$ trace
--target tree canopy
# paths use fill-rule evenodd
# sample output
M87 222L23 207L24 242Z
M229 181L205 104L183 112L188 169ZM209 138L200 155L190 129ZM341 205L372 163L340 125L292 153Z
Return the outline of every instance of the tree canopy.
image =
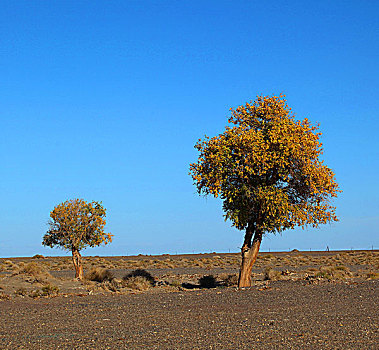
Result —
M49 228L43 239L43 245L51 247L57 246L66 250L81 250L87 246L94 247L103 243L106 244L112 241L112 234L103 232L106 222L106 210L100 202L93 201L88 203L82 199L72 199L59 204L51 211L50 215Z
M221 196L226 219L230 219L235 227L242 230L246 228L249 222L253 222L265 232L279 232L287 228L310 225L316 227L329 221L336 221L335 207L329 203L329 199L336 196L339 191L333 172L319 157L322 153L322 145L319 139L318 125L312 126L308 119L296 121L282 94L278 97L266 97L258 96L256 101L231 109L232 115L224 133L212 138L206 136L204 140L199 140L195 147L200 153L198 162L190 165L190 171L200 194Z

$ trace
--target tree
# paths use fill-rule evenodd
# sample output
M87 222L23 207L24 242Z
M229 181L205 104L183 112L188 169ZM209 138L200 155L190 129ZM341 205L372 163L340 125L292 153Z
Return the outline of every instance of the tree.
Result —
M72 252L72 257L75 270L75 278L82 280L83 276L82 257L79 251L88 246L92 247L97 246L103 243L106 244L112 241L112 235L104 232L106 211L100 202L93 201L88 203L82 199L73 199L64 202L56 206L50 214L49 228L46 234L44 235L42 245L52 247L57 246L61 248Z
M308 119L296 121L287 104L284 95L279 96L258 96L256 100L231 110L231 116L224 132L212 138L205 136L204 140L199 139L195 146L199 153L198 162L190 164L190 172L199 194L220 197L223 201L224 220L231 220L233 226L240 230L245 230L244 242L241 249L242 259L238 284L239 288L251 286L251 271L258 254L263 235L269 233L280 233L284 230L300 226L304 228L310 226L317 227L321 224L338 220L334 209L329 200L340 192L333 173L319 158L323 151L319 140L321 133L317 132L319 125L312 126Z

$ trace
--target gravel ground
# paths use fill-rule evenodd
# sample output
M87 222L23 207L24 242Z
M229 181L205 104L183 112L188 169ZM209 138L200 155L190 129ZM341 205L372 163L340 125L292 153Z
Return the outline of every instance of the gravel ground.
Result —
M333 283L309 284L304 281L279 281L259 286L243 291L237 291L233 288L195 289L189 291L112 295L72 296L41 299L19 298L0 302L0 349L345 349L378 349L379 337L378 287L379 280L356 283Z

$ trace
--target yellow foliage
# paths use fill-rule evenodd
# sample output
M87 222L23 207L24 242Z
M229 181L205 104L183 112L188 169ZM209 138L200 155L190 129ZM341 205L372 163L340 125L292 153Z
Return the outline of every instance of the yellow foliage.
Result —
M310 225L317 227L320 224L338 220L333 206L329 205L329 200L340 192L332 171L319 158L322 153L322 144L319 139L321 135L317 125L313 127L307 118L300 121L294 119L283 95L279 96L258 96L256 100L231 110L229 124L223 133L212 138L205 136L204 140L199 139L195 147L199 152L198 162L190 164L190 173L197 187L199 194L219 196L224 202L223 207L226 219L230 219L237 228L244 229L249 223L264 232L279 232L287 228Z
M103 232L107 221L105 220L106 212L105 208L98 202L93 201L88 203L82 199L74 199L58 204L50 213L51 220L49 223L49 229L43 239L43 244L50 247L59 246L68 250L79 250L87 246L97 246L103 243L106 244L112 241L112 234Z

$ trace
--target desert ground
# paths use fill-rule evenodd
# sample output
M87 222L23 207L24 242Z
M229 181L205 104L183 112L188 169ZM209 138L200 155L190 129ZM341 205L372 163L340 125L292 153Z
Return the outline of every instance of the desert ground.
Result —
M236 285L240 259L239 254L215 254L106 257L83 257L86 278L82 281L75 281L71 257L44 257L0 259L0 349L377 349L379 341L379 292L379 251L295 252L261 253L253 269L253 286L247 290L237 290Z

